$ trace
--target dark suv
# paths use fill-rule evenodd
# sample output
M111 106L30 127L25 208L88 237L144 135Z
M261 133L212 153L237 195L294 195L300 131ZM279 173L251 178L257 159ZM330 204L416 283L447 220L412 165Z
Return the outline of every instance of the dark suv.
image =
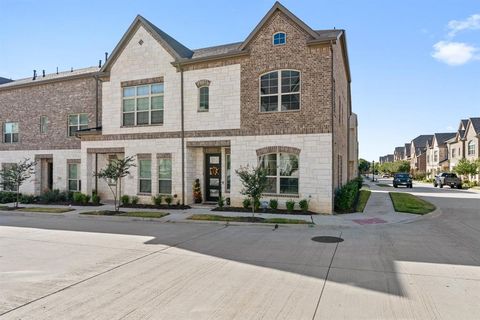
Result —
M411 188L413 187L412 183L412 179L408 173L396 173L394 176L393 182L393 186L396 188L401 185L405 185L407 188Z

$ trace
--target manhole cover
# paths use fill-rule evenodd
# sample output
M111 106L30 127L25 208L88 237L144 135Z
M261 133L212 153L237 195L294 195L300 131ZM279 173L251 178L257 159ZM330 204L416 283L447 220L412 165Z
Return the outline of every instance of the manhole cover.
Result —
M339 237L329 236L316 236L318 237L314 237L310 240L317 242L324 243L337 243L342 242L345 240Z

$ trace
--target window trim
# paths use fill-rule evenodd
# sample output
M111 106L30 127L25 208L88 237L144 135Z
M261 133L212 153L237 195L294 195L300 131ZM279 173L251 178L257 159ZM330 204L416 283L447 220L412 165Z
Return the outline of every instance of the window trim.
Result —
M197 91L198 93L197 112L209 112L210 102L210 86L208 85L203 85L199 87L198 87ZM205 109L201 109L201 104L200 106L201 100L201 89L206 88L208 96L207 103L207 108Z
M287 33L284 31L279 31L275 32L272 36L272 45L275 46L279 46L286 45L287 41ZM284 42L282 43L275 44L275 36L281 34L285 35L284 36Z
M74 162L70 163L67 163L67 190L73 192L80 192L81 190L81 181L79 172L80 168L80 163ZM72 165L76 165L77 167L77 177L76 179L72 179L70 176L70 166ZM76 181L77 183L77 190L71 190L70 187L70 181Z
M19 143L20 141L20 126L18 121L8 121L3 123L3 143L12 144ZM9 133L6 132L6 128L7 124L16 124L17 128L17 132L13 132ZM7 134L11 136L10 142L7 142L6 136ZM18 135L17 136L17 141L13 141L14 134Z
M276 178L276 192L266 192L262 195L277 196L287 196L298 197L300 194L300 155L298 154L278 151L276 152L263 153L257 156L257 161L260 166L260 158L266 156L273 154L277 155L276 156L276 176L268 175L267 174L267 178ZM280 168L279 163L281 154L292 155L297 156L298 165L297 169L298 173L298 177L288 176L284 176L280 175ZM293 178L291 177L298 179L298 184L297 182L298 188L297 193L280 193L281 183L281 178Z
M82 115L86 115L87 117L87 121L86 126L88 129L89 123L89 117L88 119L89 113L82 112L80 113L76 113L68 114L67 119L67 137L75 137L75 133L79 130L82 125L80 123L80 116ZM70 127L75 127L75 125L70 125L70 117L72 116L77 116L78 123L76 124L77 129L73 135L70 135Z
M41 115L40 118L40 133L42 134L46 134L48 133L49 125L49 119L47 115ZM42 130L43 128L42 123L42 119L45 119L45 125L44 129L46 130Z
M277 69L268 71L263 73L258 76L258 101L259 105L258 110L260 114L280 113L297 112L301 111L302 107L302 102L301 104L302 96L302 72L297 69L289 69L284 68L282 69ZM262 111L261 100L262 97L261 90L261 77L270 73L276 72L280 75L278 78L278 87L281 91L281 71L294 71L299 73L299 89L298 93L284 93L279 92L275 94L267 94L262 96L278 96L279 97L278 102L277 110L271 111ZM281 110L281 95L292 95L295 94L299 94L299 108L292 110Z
M171 195L173 190L173 162L171 157L157 157L157 164L156 162L157 168L157 173L158 187L157 194L162 195ZM170 179L161 178L160 175L160 161L162 160L166 160L170 161ZM170 181L170 193L160 193L160 181Z
M120 106L120 127L123 128L146 127L157 126L163 126L165 122L165 82L151 82L153 83L137 84L125 86L121 86L120 91L120 97L121 101ZM148 124L137 124L137 99L140 98L148 98L149 102L149 109L144 111L139 112L144 112L148 111ZM161 123L151 123L152 113L152 104L151 99L154 97L159 97L159 96L163 97L163 104L162 109L156 109L153 111L157 111L161 110L163 115ZM135 103L134 104L134 111L124 112L124 99L133 99ZM132 114L133 112L134 117L132 126L124 123L124 113ZM148 95L144 96L137 96L137 87L148 86ZM163 85L163 92L154 94L151 93L151 87L154 85ZM124 97L123 91L128 88L135 88L135 95L131 97Z
M151 157L142 157L138 158L138 188L137 188L139 196L140 195L151 195L152 193L152 161ZM150 178L142 178L141 175L141 161L150 161ZM150 192L141 191L141 181L143 180L150 181Z
M476 145L474 140L470 140L467 145L468 155L469 156L474 156L476 153ZM472 149L474 150L471 150Z

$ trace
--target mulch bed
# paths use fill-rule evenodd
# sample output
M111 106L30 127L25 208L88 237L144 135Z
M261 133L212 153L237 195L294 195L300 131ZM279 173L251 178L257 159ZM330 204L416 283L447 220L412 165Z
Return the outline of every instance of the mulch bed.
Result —
M30 204L50 205L72 206L87 206L96 207L104 205L102 203L96 204L95 204L91 202L85 204L81 203L71 202L66 201L64 202L51 202L37 201Z
M160 205L146 204L123 204L119 207L125 208L129 208L150 209L154 209L181 210L190 209L192 208L188 205L170 205L164 204Z
M317 213L309 211L303 212L305 211L295 210L291 212L290 212L285 209L278 209L274 210L270 208L265 209L265 210L260 208L254 212L257 213L278 214L303 215L317 215ZM246 212L251 213L252 209L250 208L236 207L225 207L221 208L217 207L213 209L210 211L227 212Z

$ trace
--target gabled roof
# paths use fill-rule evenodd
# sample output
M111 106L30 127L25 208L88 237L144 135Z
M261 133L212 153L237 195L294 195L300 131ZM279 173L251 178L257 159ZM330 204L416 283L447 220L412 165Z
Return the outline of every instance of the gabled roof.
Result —
M173 56L175 60L185 58L191 58L193 55L193 51L188 48L160 29L139 14L137 16L112 52L109 58L101 69L102 72L108 69L113 62L114 62L133 35L139 25L143 26L159 43L163 48Z
M477 135L480 134L480 118L471 118L470 117L469 122L472 126L474 130Z
M1 77L0 78L0 84L4 84L10 82L14 81L13 80Z
M433 135L421 135L411 141L413 142L411 142L415 149L415 155L419 155L424 151L427 144L431 143L432 138L433 140Z
M455 137L457 133L456 132L453 132L449 133L436 133L434 134L434 138L437 142L437 145L442 145L444 144L449 140Z
M404 145L403 147L397 147L394 149L394 153L397 153L404 154L405 150L405 149Z
M469 120L467 119L462 119L459 126L459 130L465 130L467 126Z
M405 155L408 157L410 157L411 153L411 143L406 143L405 146Z

